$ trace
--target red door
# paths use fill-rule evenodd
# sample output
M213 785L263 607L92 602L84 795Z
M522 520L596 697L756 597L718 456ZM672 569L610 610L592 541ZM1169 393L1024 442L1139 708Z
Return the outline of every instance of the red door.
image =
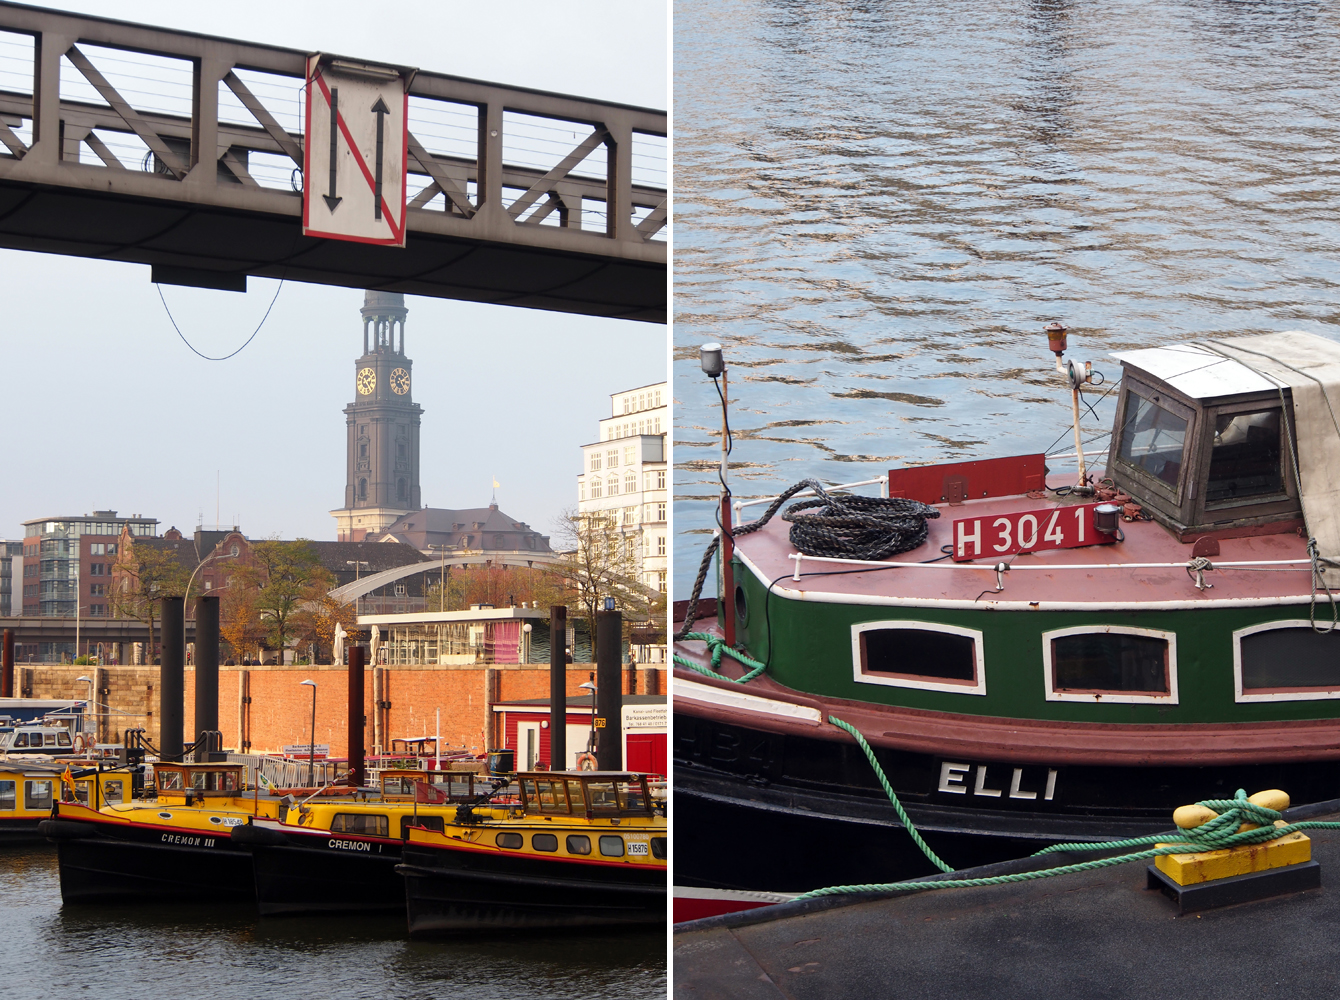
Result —
M629 771L666 775L666 734L642 734L629 734L626 739L627 755L626 766Z

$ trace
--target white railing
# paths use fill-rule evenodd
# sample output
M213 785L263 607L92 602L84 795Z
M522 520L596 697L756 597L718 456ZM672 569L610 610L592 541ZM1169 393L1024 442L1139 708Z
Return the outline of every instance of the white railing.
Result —
M902 568L932 570L974 570L990 572L1084 570L1177 569L1197 569L1195 562L1107 563L1052 563L1040 564L1028 563L920 562L863 560L847 558L811 556L796 552L787 557L796 563L792 579L796 581L801 580L801 561L863 566L871 568ZM1248 569L1283 566L1297 567L1297 571L1311 571L1311 559L1214 561L1206 568L1221 569L1227 568Z
M870 479L825 487L826 491L832 493L848 490L857 486L879 485L881 497L888 498L888 480L886 476ZM736 524L738 524L741 512L745 507L774 503L780 496L773 496L745 501L737 501L733 506ZM812 489L807 489L794 494L792 499L816 495Z

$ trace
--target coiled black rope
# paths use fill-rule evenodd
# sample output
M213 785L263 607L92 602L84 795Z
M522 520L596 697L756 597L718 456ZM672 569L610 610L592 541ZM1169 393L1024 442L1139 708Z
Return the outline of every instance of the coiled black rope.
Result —
M731 532L732 538L754 532L766 525L782 506L796 494L807 489L813 490L816 496L792 505L781 516L791 524L789 536L792 545L804 555L871 560L878 560L917 548L926 542L928 535L927 519L940 517L940 512L930 505L903 498L878 498L830 495L817 480L807 479L795 484L782 493L757 520L735 527ZM673 638L681 641L692 628L703 584L720 541L718 537L713 539L704 553L688 604L683 627Z

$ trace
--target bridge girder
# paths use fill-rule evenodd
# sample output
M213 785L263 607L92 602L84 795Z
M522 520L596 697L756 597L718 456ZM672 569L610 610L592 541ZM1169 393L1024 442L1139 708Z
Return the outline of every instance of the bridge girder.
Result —
M633 182L633 149L638 137L666 136L665 112L418 71L409 89L412 106L466 109L477 125L473 157L431 149L444 144L410 120L410 189L422 188L407 210L407 247L399 249L301 236L302 195L258 182L248 161L252 154L287 157L301 168L303 136L287 132L236 71L305 80L307 52L0 2L0 30L33 38L34 85L30 93L0 91L0 247L150 264L158 281L237 289L252 275L663 323L666 319L666 189ZM93 46L185 61L193 68L190 117L133 106L85 50ZM506 158L508 128L523 129L522 120L551 122L583 139L551 166ZM61 98L62 62L90 82L105 104ZM103 141L115 134L141 141L148 150L142 170L124 163ZM255 119L255 126L219 120L221 87L231 91ZM605 151L605 177L574 172L601 146ZM602 204L606 221L598 230L583 223ZM32 126L28 142L20 136L24 121ZM99 162L80 162L86 148Z

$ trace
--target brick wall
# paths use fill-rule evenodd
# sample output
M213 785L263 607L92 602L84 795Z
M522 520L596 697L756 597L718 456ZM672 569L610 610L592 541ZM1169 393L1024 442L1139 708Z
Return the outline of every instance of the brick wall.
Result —
M548 697L550 669L546 663L490 666L378 666L383 701L391 704L377 720L374 704L374 670L367 668L364 681L365 747L371 753L376 725L380 723L388 750L391 739L435 734L436 710L440 709L443 747L463 747L475 752L502 745L493 703ZM220 666L218 722L225 748L239 749L242 724L248 725L251 752L277 751L284 745L306 744L311 737L312 690L300 681L316 680L316 743L329 743L332 757L348 756L347 669L342 666ZM123 729L142 725L153 744L158 745L159 667L43 665L16 667L16 684L25 698L88 698L88 683L75 680L82 675L95 677L98 701L106 707L97 718L100 742L121 742ZM623 670L624 693L665 693L665 670L641 665L635 672ZM185 669L184 741L195 740L195 670ZM567 673L568 696L585 695L579 686L595 669L594 664L572 664ZM243 704L244 678L250 704Z

